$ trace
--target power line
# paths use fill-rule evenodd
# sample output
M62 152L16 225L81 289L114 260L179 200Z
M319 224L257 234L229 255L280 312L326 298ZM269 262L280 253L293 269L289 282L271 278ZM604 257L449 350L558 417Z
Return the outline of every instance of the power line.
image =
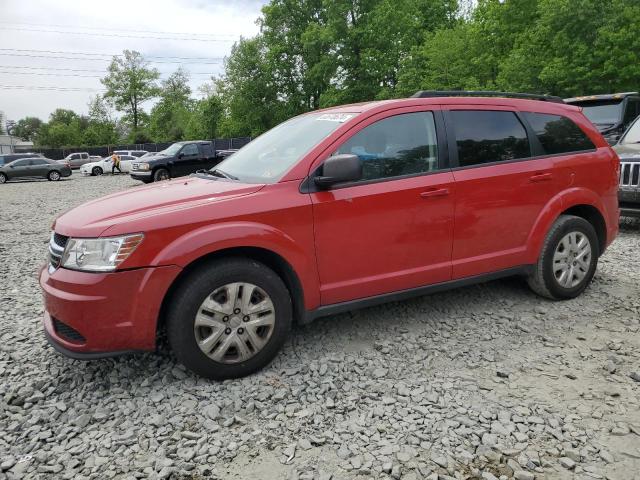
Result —
M95 73L101 73L105 75L107 71L106 70L88 69L80 69L62 68L43 66L45 67L27 66L22 66L4 65L0 67L0 68L5 69L16 69L39 70L55 71L72 72ZM210 72L196 72L186 71L190 75L216 75L216 73ZM161 75L166 74L170 74L174 72L160 72Z
M26 90L32 90L70 92L87 92L104 91L107 89L100 89L80 87L72 87L50 86L21 85L4 85L0 84L0 89L11 90L19 89Z
M79 78L103 78L107 75L105 71L102 75L79 75L74 73L72 74L55 73L37 72L16 72L0 71L0 74L21 75L46 76L59 76ZM214 73L196 72L190 73L190 75L207 75L211 76L215 75ZM171 75L171 72L161 72L160 75ZM63 69L53 69L51 70L66 71ZM3 66L2 69L7 67ZM94 71L97 72L102 72L100 71Z
M0 30L6 30L28 32L47 33L51 33L67 35L106 37L112 38L115 36L111 33L79 32L59 30L31 29L14 27L0 27ZM147 39L178 41L209 42L230 43L235 41L232 39L219 39L189 38L169 37L151 36L124 34L118 34L118 38Z
M104 30L107 28L99 27L91 27L56 24L44 24L16 22L4 22L0 21L0 24L13 25L17 25L49 28L47 27L70 28L84 30ZM237 35L227 34L211 34L207 33L185 32L154 31L136 29L136 32L156 34L195 36L200 36L219 37L217 38L226 37L237 38ZM128 32L131 30L108 27L108 31L121 31Z
M17 52L43 53L71 55L96 56L117 57L123 57L123 54L112 54L93 52L67 51L58 51L46 50L28 49L0 48L0 51ZM223 60L225 57L191 57L167 56L141 55L145 58L166 59L195 60Z
M104 61L102 62L110 60L106 58L85 58L71 57L52 55L38 55L14 53L4 53L0 52L0 56L22 57L31 58L57 59L61 60ZM209 65L220 64L221 61L206 62L202 61L165 61L149 60L148 63L157 64L198 64Z

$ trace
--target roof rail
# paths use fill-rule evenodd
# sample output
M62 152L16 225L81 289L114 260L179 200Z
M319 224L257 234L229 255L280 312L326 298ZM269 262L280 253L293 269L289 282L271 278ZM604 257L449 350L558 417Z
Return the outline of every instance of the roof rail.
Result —
M514 98L544 101L559 103L564 103L563 99L557 96L522 93L503 92L493 91L460 91L456 90L452 91L423 90L415 93L409 98L422 98L445 97L465 97L469 96L476 97L495 97Z

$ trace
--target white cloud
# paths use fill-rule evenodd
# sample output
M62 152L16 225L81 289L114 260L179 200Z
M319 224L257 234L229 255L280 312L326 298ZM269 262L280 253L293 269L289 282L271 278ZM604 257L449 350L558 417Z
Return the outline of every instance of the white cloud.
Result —
M0 86L21 86L102 89L99 79L109 62L108 56L98 60L89 59L94 57L66 59L38 58L37 55L66 55L15 51L15 49L97 53L111 55L120 53L124 49L136 50L148 56L169 57L223 57L228 54L233 42L241 36L252 37L258 32L256 21L264 1L256 0L234 1L212 0L113 0L106 2L79 0L56 1L38 0L1 0L0 35ZM86 114L88 100L95 92L4 89L0 87L0 111L4 111L6 118L16 120L28 115L46 119L55 108L68 108ZM208 80L209 76L194 73L218 74L222 72L222 64L198 64L183 62L182 67L192 73L192 88L196 91L197 87ZM177 63L153 63L165 77L181 65ZM206 41L181 41L174 38L199 38ZM85 32L93 35L75 35L67 32ZM4 55L7 53L20 54L26 56ZM72 72L71 69L93 71ZM128 37L160 37L156 38L128 38ZM41 30L57 31L62 33L45 32ZM161 34L148 32L176 32ZM165 62L172 59L154 59ZM210 63L216 60L202 60Z

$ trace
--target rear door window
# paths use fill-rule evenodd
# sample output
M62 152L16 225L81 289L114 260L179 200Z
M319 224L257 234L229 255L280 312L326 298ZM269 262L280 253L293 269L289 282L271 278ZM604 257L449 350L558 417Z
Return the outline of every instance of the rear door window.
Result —
M526 130L514 112L506 111L472 110L454 110L450 112L455 134L459 166L464 167L527 158L531 156L531 149Z
M534 131L544 150L544 153L548 155L576 152L595 149L595 146L586 134L570 119L564 116L548 114L528 112L523 112L523 115Z
M44 165L49 163L42 159L33 159L31 160L30 161L30 165L34 166L39 165Z
M198 149L196 144L189 144L184 146L181 152L184 156L191 156L198 155Z

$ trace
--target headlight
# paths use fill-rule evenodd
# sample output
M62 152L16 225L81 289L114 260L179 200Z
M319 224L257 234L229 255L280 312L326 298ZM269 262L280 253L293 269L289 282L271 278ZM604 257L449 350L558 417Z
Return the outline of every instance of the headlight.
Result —
M147 163L139 163L138 165L138 169L141 170L149 170L150 168L149 164Z
M106 272L113 271L134 251L144 238L144 234L134 234L119 237L99 238L95 239L79 238L70 238L67 243L61 262L61 266L67 268L77 270L99 272Z

